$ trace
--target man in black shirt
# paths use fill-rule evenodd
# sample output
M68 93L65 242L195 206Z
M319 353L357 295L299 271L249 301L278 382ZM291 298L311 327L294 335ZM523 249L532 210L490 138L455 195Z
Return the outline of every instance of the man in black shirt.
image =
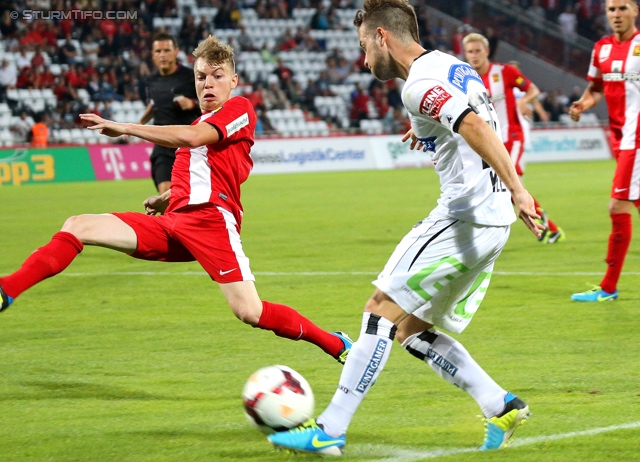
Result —
M159 33L153 36L152 49L152 58L157 70L147 78L147 94L149 103L143 115L138 123L145 124L153 118L155 125L189 125L202 114L200 109L195 90L195 80L193 70L178 63L177 58L179 51L177 41L172 35L165 33ZM175 149L155 145L151 155L152 178L160 195L171 187L171 172L175 157Z

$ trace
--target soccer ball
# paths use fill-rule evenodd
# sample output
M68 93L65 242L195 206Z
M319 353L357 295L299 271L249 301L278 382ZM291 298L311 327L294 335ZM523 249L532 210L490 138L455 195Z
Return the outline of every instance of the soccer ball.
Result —
M287 430L297 426L310 418L314 411L314 397L310 386L303 376L287 366L275 365L260 369L251 375L244 387L242 394L245 414L250 423L257 429L266 434Z

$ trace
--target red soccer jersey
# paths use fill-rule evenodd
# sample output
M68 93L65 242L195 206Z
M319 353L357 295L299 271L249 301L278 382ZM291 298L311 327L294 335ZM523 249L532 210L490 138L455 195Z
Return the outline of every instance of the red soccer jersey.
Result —
M253 165L249 150L254 143L254 134L256 123L256 115L252 106L246 98L237 96L230 99L218 110L204 114L191 124L208 123L217 128L221 140L214 144L193 148L179 148L176 152L176 158L172 171L170 203L166 211L174 211L186 206L207 203L216 204L232 212L240 226L243 212L240 197L240 186L248 177Z
M490 63L490 67L486 74L481 76L484 84L488 91L491 100L495 108L502 131L502 138L503 142L507 142L511 136L523 136L523 130L519 119L517 107L513 89L517 88L523 91L527 91L531 83L516 67L506 64L494 63Z
M640 128L639 123L640 101L640 30L629 40L621 43L616 40L614 36L608 36L596 42L592 54L588 74L588 80L603 84L605 98L607 102L613 149L634 150L640 147Z

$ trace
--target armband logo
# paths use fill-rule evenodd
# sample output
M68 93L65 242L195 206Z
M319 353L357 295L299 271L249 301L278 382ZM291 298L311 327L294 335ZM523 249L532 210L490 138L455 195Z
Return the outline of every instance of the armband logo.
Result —
M635 45L633 52L633 56L636 57L640 56L640 45Z
M468 85L470 81L476 81L485 86L481 78L471 66L467 64L457 64L450 67L448 75L448 79L451 84L466 94Z
M441 86L437 86L429 89L424 95L420 104L420 113L439 121L440 112L445 103L453 97Z
M522 76L518 76L515 81L515 82L518 87L522 86L525 82L525 80Z

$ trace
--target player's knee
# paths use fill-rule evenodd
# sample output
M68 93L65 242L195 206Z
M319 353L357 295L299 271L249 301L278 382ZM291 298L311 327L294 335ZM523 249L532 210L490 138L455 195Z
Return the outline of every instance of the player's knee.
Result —
M72 234L77 238L82 241L87 228L85 216L81 215L79 216L73 216L67 219L60 230Z
M241 321L246 324L253 326L257 325L259 321L260 317L259 313L254 309L246 304L232 304L231 308L235 316Z

